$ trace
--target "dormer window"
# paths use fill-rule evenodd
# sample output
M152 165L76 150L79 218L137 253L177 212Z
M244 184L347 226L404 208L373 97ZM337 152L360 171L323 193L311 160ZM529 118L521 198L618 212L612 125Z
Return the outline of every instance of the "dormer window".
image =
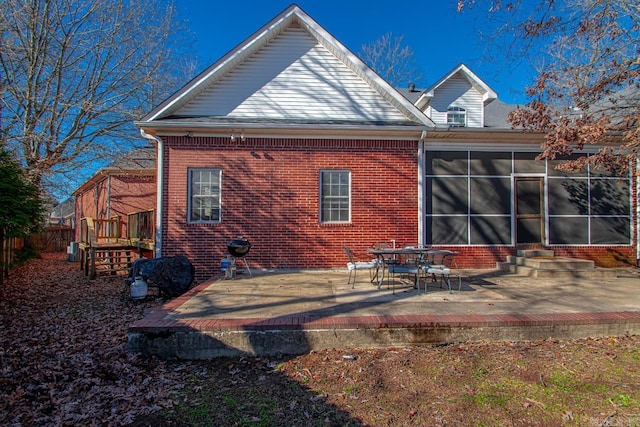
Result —
M451 127L466 127L466 110L463 108L453 106L455 107L449 107L447 111L447 125Z

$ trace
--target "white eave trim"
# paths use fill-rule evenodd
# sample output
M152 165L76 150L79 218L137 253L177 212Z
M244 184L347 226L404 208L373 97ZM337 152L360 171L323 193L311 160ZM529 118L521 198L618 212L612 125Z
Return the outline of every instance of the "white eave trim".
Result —
M259 123L219 124L196 122L167 123L157 122L136 122L135 124L145 132L163 137L167 136L188 137L228 137L232 135L238 136L242 135L248 138L274 138L291 137L307 139L322 138L338 139L353 138L403 140L418 140L424 131L434 128L418 125L413 125L404 126L400 125L324 124L311 125L305 124L271 124Z

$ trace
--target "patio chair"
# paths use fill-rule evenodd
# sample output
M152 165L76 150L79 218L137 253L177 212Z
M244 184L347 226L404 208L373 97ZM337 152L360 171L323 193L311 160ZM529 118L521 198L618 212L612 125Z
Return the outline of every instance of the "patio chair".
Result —
M370 281L373 281L374 277L374 270L377 275L378 263L376 260L366 261L357 261L352 250L345 246L343 248L349 260L347 263L347 267L349 272L348 284L352 284L352 290L355 286L356 278L358 270L369 270L370 274ZM353 282L351 278L353 274Z
M393 294L395 294L395 274L399 274L414 275L414 287L417 287L418 291L420 288L420 266L414 263L408 262L410 263L393 263L388 265L387 268L390 275L392 284ZM425 289L426 287L426 281L425 283Z
M422 262L420 268L427 275L431 275L432 281L435 284L439 279L441 289L444 281L446 282L450 293L453 293L451 283L451 275L453 274L458 280L458 293L461 289L461 279L460 275L451 271L451 266L455 263L454 258L457 253L452 251L443 251L433 255L431 261L425 260ZM427 290L427 281L425 276L425 293Z

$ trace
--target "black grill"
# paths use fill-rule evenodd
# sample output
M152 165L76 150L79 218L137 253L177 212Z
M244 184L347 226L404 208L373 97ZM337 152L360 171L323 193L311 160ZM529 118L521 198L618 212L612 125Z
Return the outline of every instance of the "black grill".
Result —
M241 258L245 256L250 251L251 245L249 241L241 237L239 237L227 243L227 249L230 255L237 258Z

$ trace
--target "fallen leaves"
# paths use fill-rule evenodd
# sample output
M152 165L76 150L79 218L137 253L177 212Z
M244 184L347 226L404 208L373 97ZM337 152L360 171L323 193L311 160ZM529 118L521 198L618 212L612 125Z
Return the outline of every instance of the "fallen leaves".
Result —
M227 358L210 361L169 361L127 353L127 326L163 301L124 302L121 298L124 280L120 277L85 279L77 264L68 263L62 254L46 255L11 273L0 302L0 425L186 425L192 425L195 412L210 425L466 425L471 418L487 425L596 425L605 422L627 420L640 411L638 397L640 368L639 337L616 337L570 341L550 339L531 342L467 342L444 346L329 350L276 359L257 357Z
M121 424L131 422L136 416L174 405L177 381L172 380L178 375L167 368L167 363L126 353L126 331L129 324L142 316L145 310L162 302L156 301L133 304L120 298L124 278L120 277L101 278L91 281L84 277L77 264L67 262L62 254L44 254L42 258L12 272L5 286L0 306L0 423L4 425Z

